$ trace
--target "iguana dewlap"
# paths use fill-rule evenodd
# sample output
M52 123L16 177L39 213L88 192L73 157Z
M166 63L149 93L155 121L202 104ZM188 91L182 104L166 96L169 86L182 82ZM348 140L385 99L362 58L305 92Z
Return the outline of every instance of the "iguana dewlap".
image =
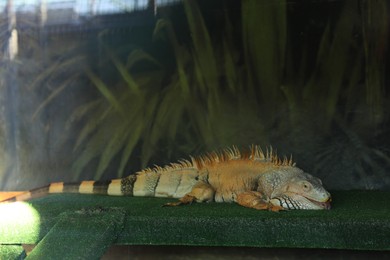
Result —
M168 203L167 206L173 206L195 202L235 202L246 207L258 209L266 209L276 211L283 209L330 209L331 196L324 188L320 180L296 167L294 163L286 158L280 159L270 150L265 153L257 146L252 146L250 151L246 154L242 153L236 148L228 149L218 153L211 153L200 157L182 161L163 167L149 168L123 178L103 182L99 181L84 181L76 184L56 183L22 194L6 201L13 201L26 200L52 193L104 194L118 196L172 197L179 198L178 202Z

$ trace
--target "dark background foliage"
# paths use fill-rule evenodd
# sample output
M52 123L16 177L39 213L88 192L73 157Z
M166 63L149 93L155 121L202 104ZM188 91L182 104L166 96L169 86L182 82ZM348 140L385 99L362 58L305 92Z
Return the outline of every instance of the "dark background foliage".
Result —
M189 1L158 9L157 15L151 10L89 17L79 24L39 27L26 17L17 19L19 31L19 53L16 61L3 61L0 70L1 75L9 75L10 63L14 69L11 78L3 77L0 83L2 93L9 93L10 88L16 91L16 100L0 100L4 111L10 110L10 104L18 104L12 113L1 113L1 145L4 152L0 157L3 167L0 174L1 189L27 189L58 180L71 181L86 179L105 179L125 176L147 166L168 164L181 158L231 146L247 147L251 144L271 145L278 150L281 156L292 154L299 167L319 177L330 189L390 189L389 114L390 109L387 70L389 9L386 1L283 1L256 0L236 1ZM8 126L17 119L15 132ZM12 131L15 142L7 142ZM4 28L3 40L9 37Z

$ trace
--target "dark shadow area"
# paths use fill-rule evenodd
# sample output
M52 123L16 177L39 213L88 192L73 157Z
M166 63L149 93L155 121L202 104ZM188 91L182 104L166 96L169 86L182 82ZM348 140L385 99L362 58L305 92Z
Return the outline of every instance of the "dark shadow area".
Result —
M131 259L138 260L161 259L171 259L175 260L188 259L208 259L212 260L221 259L243 260L258 259L278 259L282 260L307 259L366 259L370 258L381 259L388 259L390 253L387 251L369 251L347 250L317 249L302 249L280 248L257 248L235 247L205 247L161 246L112 246L101 259L103 260L115 259L120 260Z

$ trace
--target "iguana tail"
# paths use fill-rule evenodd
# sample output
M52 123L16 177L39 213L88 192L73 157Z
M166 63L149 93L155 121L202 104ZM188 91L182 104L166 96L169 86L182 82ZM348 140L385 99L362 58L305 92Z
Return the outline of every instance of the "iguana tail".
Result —
M1 203L5 202L26 201L28 200L46 196L46 195L56 193L67 193L90 194L99 194L116 196L131 195L128 191L130 188L129 181L130 183L132 178L135 182L136 177L133 175L135 177L129 177L121 179L116 179L108 181L86 181L75 183L66 183L62 182L52 183L46 186L35 189L28 191L7 199L0 201ZM123 186L124 182L127 186Z
M121 179L115 179L107 181L84 181L76 183L66 183L62 182L52 183L46 186L26 192L11 198L1 201L0 202L7 202L24 201L45 196L54 193L67 193L90 194L98 194L114 196L131 196L154 197L167 197L180 198L187 194L198 181L199 177L199 171L188 162L185 161L180 164L174 164L164 167L149 168Z

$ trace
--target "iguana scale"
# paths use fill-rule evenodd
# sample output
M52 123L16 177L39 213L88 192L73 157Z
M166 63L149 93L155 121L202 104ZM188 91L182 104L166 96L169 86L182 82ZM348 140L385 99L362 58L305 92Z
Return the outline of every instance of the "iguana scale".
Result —
M164 167L155 166L154 168L148 168L121 179L115 179L108 181L84 181L80 183L71 184L62 182L54 183L42 188L36 189L7 200L7 202L14 201L26 200L52 193L66 193L103 194L117 196L135 196L180 198L177 202L165 204L167 206L174 206L196 202L235 202L243 206L261 210L266 209L274 211L285 209L330 209L331 195L323 188L321 180L296 167L291 158L280 159L272 149L267 149L265 153L257 146L252 146L247 153L242 153L235 147L224 150L220 152L215 152L188 160L182 160Z

